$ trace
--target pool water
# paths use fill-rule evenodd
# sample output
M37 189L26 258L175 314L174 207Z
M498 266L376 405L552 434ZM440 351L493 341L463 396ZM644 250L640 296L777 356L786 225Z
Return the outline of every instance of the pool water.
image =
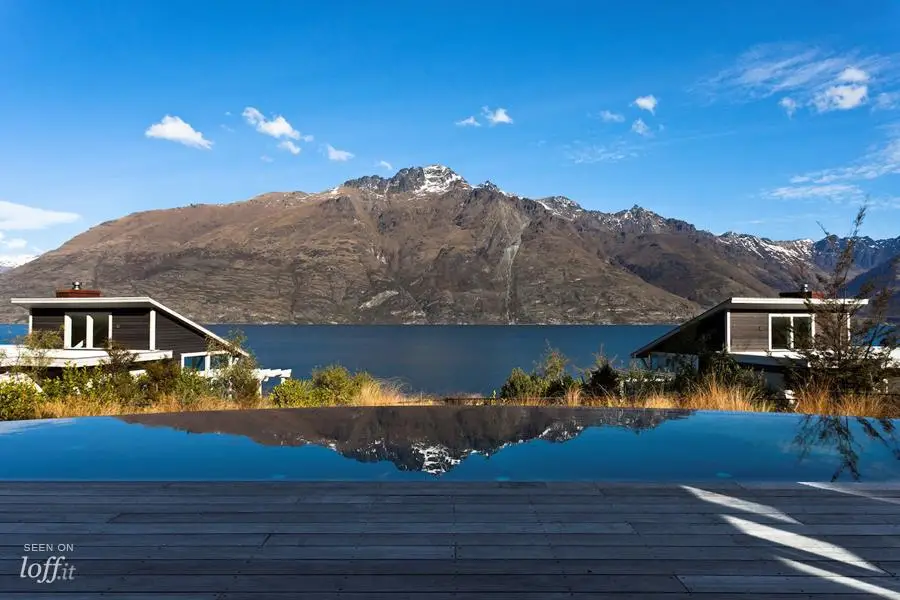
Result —
M894 421L856 418L654 410L497 407L461 407L333 408L185 413L0 423L0 480L220 480L455 481L707 481L900 481L900 451Z

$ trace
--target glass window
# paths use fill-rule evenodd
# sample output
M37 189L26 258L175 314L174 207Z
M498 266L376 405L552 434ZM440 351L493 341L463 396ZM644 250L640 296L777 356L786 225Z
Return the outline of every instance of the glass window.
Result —
M791 325L791 317L775 316L771 318L771 348L774 350L784 350L789 349L789 345Z
M92 313L91 316L93 321L92 334L93 334L91 347L95 348L104 348L108 342L109 336L110 313Z
M806 348L810 348L812 344L812 318L807 316L797 316L793 318L793 343L792 347L796 349Z
M229 358L227 354L215 354L210 356L210 369L215 370L224 369L228 367L228 358Z
M199 371L205 371L205 365L206 355L201 355L197 356L182 356L182 364L184 369Z
M76 313L67 315L71 323L70 330L70 348L87 348L87 315Z

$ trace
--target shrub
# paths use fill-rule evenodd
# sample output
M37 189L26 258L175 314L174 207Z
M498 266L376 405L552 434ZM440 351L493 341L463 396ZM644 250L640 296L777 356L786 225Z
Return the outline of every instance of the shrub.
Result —
M216 395L215 382L193 370L187 369L179 369L178 376L175 381L173 393L183 404L190 404L204 397Z
M595 397L614 395L618 395L620 378L618 373L612 366L609 361L604 360L595 368L590 370L586 373L587 377L582 379L582 389L588 396Z
M32 384L26 382L0 381L0 421L33 419L38 417L38 406L39 396L37 391Z
M269 396L270 402L276 407L281 408L304 407L318 407L328 405L328 397L324 390L316 387L312 380L306 379L287 379L276 385Z
M31 383L12 381L0 381L0 421L17 421L25 419L34 419L38 417L38 392Z
M504 399L513 399L542 398L546 397L547 387L547 382L541 377L533 373L530 374L518 367L513 369L500 391L500 397Z
M344 366L332 365L321 369L314 370L312 374L312 384L324 394L328 404L345 404L350 402L358 395L363 383L372 379L368 374L362 374L352 375Z
M219 394L236 402L243 405L253 405L260 399L259 388L259 382L254 373L255 365L251 358L242 357L233 361L232 364L221 370L213 383L218 389Z
M143 394L149 402L154 402L164 397L174 394L177 386L181 368L174 359L167 359L162 361L148 363L144 368L145 372L138 380L139 385Z

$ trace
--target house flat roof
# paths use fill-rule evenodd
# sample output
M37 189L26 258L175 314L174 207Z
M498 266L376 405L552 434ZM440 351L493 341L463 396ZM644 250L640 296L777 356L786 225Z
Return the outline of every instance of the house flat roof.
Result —
M29 308L68 308L77 309L87 307L143 306L155 309L197 331L203 335L237 351L246 357L249 353L239 348L213 332L152 298L146 296L124 297L101 297L64 298L12 298L10 303Z
M649 353L656 346L676 335L682 331L724 311L743 308L748 309L777 310L788 308L802 308L809 304L818 305L831 303L868 305L868 299L837 299L771 298L731 297L687 321L631 353L631 358L641 358Z

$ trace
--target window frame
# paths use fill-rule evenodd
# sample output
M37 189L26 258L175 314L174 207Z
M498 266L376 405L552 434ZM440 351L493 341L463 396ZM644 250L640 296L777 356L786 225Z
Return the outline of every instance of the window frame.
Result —
M64 313L64 323L63 348L67 350L102 350L104 347L98 347L94 345L94 314L102 314L108 316L107 325L107 340L113 340L113 323L114 315L112 311L69 311ZM86 327L85 338L85 343L83 347L77 348L72 347L73 317L84 318Z
M810 335L811 339L815 339L816 331L816 322L814 313L768 313L768 352L792 352L796 351L794 344L794 334L795 330L794 321L795 318L806 318L810 319ZM773 348L773 318L790 318L790 326L788 332L788 341L787 348Z

